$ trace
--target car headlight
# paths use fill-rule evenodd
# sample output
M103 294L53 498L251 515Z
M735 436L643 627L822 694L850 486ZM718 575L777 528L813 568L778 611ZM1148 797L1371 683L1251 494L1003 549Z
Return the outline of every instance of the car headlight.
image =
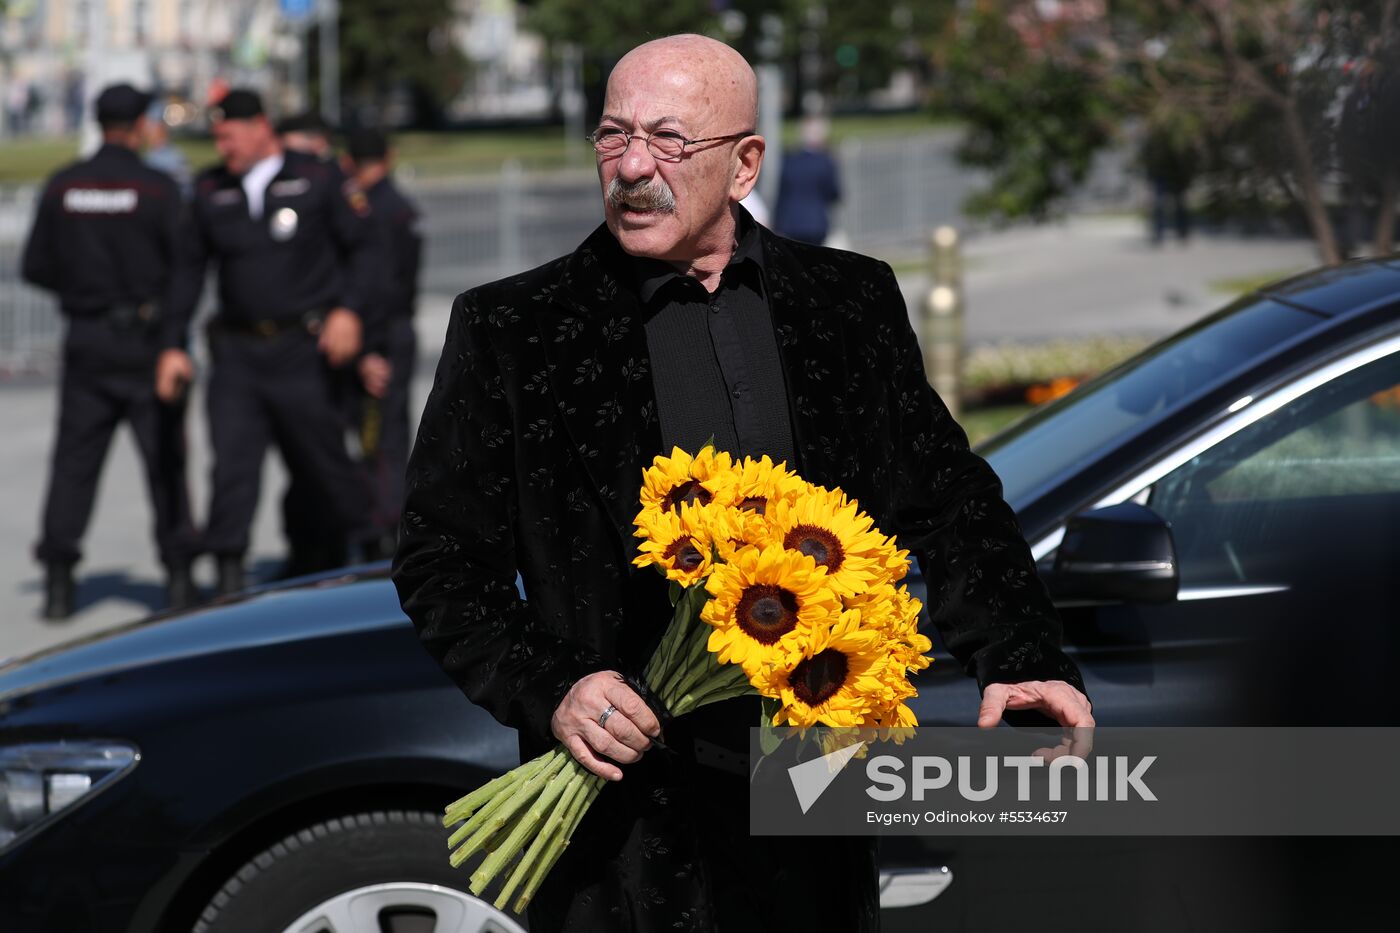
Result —
M139 763L140 755L136 748L119 742L103 741L61 741L0 746L0 852L20 837L121 778Z

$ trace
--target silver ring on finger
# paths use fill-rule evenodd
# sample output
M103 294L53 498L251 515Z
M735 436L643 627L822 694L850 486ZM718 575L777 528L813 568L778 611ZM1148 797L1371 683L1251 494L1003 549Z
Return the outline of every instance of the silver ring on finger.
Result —
M606 723L609 717L616 711L616 707L610 704L600 715L598 718L598 724L602 727L606 728Z

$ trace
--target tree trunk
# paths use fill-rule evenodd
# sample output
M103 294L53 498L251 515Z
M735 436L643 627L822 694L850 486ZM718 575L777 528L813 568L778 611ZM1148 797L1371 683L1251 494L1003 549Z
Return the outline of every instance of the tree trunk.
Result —
M1400 182L1394 169L1387 167L1384 172L1381 187L1374 239L1375 254L1381 256L1390 254L1394 248L1394 232L1397 197L1400 193Z
M1322 192L1321 181L1317 174L1310 147L1295 101L1290 99L1280 105L1290 147L1293 151L1293 157L1299 189L1305 213L1317 244L1322 261L1328 265L1338 265L1342 259L1337 241L1334 227L1327 211Z

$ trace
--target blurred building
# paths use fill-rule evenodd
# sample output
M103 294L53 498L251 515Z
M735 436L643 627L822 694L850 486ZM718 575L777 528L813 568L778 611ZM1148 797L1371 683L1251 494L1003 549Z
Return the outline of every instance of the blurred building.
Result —
M12 0L0 16L0 82L3 86L4 130L50 133L73 131L82 120L84 99L93 92L83 79L90 76L97 82L124 79L199 101L215 77L266 84L267 66L286 27L278 0ZM20 97L28 99L25 117L15 125Z

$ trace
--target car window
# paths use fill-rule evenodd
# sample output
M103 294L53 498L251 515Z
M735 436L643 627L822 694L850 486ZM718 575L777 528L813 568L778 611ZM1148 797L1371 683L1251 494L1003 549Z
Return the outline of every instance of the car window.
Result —
M1247 299L1190 327L1032 415L978 449L1002 479L1005 497L1017 510L1109 444L1125 441L1178 408L1182 403L1213 388L1263 352L1319 324L1322 319L1312 313L1266 299Z
M1153 486L1147 504L1173 526L1183 586L1278 582L1298 572L1319 549L1348 547L1364 527L1382 526L1389 516L1400 518L1400 353L1393 353L1332 380L1272 412L1167 474Z

